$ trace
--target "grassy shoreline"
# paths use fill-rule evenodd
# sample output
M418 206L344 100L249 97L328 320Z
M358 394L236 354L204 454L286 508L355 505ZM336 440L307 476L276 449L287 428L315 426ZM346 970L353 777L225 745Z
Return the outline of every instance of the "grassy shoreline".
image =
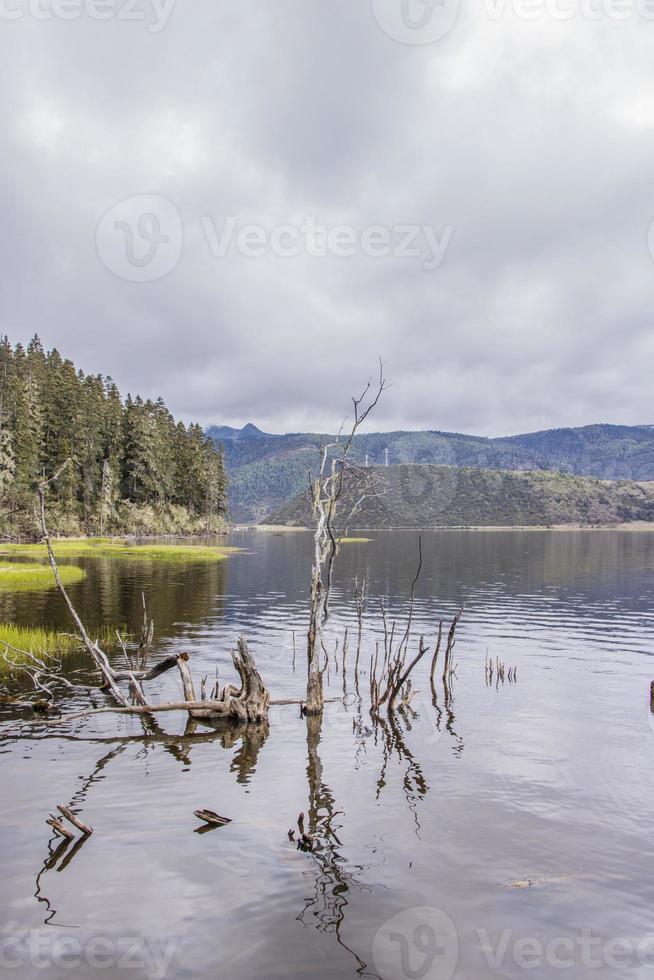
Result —
M0 623L0 673L7 673L11 671L11 666L4 658L5 651L19 664L30 659L22 656L16 651L29 652L39 657L64 656L75 653L83 649L82 642L76 635L45 626L23 626L7 623ZM93 639L97 639L107 651L117 647L117 638L114 628L102 627L93 631Z
M57 588L53 572L49 565L30 562L10 562L2 563L0 558L0 593L35 592L46 591ZM63 565L60 570L61 577L64 585L71 585L83 581L86 576L85 570L73 565Z
M57 558L110 558L175 562L207 562L222 561L241 550L233 546L166 543L151 544L139 542L133 539L117 538L57 538L52 540L53 551ZM0 545L0 557L47 559L47 547L44 543L31 544L10 543Z

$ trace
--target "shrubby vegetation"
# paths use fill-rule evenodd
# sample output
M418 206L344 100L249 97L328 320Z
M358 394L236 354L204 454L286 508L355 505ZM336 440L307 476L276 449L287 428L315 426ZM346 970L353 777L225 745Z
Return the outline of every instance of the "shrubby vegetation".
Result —
M464 526L551 526L567 524L598 526L637 521L654 522L654 484L625 481L610 482L543 471L526 473L443 466L404 464L387 468L375 467L348 478L342 509L344 514L364 493L368 495L353 520L352 526L360 528ZM301 493L267 519L269 525L311 526L311 504L307 493Z
M52 531L64 535L85 533L178 534L221 531L226 517L226 482L222 450L195 423L188 426L175 420L161 398L154 401L128 395L125 401L110 377L84 374L55 350L45 352L37 336L25 349L19 344L12 348L6 336L0 342L0 532L6 536L35 535L34 492L38 481L51 477L67 460L71 460L50 492L47 510Z

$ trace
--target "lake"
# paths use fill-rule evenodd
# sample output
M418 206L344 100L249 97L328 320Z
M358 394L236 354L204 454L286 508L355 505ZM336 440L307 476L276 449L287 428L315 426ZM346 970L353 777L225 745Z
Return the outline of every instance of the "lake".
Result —
M653 869L651 770L654 742L648 687L654 675L654 534L636 531L440 531L422 533L423 571L416 588L414 623L432 645L438 621L463 607L452 686L432 703L427 657L416 670L414 709L376 727L367 710L370 654L381 635L380 598L402 627L418 558L416 532L370 532L371 542L345 544L338 562L329 644L328 697L346 696L326 706L321 728L301 717L297 706L272 707L268 729L218 733L200 725L188 730L185 714L159 715L155 722L106 714L53 728L27 726L25 712L0 708L1 817L0 962L13 977L211 977L250 980L381 977L385 980L476 980L519 977L649 977L654 974ZM234 677L229 651L244 634L273 699L303 697L311 537L304 533L272 534L244 530L228 540L244 550L221 563L190 565L86 558L87 579L69 590L88 625L116 624L139 630L143 591L156 625L156 656L187 649L195 677ZM2 620L65 626L61 598L54 592L0 596ZM79 847L61 852L44 820L57 803L71 803L96 832ZM367 584L360 701L355 695L352 674L355 576ZM179 678L172 672L145 687L152 700L179 699ZM518 669L516 683L486 683L486 655ZM198 834L197 808L210 808L232 820L226 827ZM315 839L307 852L288 837L302 811ZM351 635L346 678L332 654L347 625ZM70 695L65 708L88 707L87 697ZM70 673L84 667L82 655L66 661Z

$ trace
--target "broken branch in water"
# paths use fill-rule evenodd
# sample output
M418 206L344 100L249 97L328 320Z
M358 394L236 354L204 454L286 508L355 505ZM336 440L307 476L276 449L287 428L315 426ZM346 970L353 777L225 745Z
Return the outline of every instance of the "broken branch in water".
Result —
M46 824L50 826L61 836L70 841L74 840L75 838L74 834L67 828L61 820L52 813L51 812L46 820Z
M232 822L230 818L223 817L213 811L205 809L194 810L194 815L199 819L210 825L220 827L224 826Z
M57 810L74 826L83 833L84 836L90 836L93 832L93 828L83 822L67 807L57 803Z

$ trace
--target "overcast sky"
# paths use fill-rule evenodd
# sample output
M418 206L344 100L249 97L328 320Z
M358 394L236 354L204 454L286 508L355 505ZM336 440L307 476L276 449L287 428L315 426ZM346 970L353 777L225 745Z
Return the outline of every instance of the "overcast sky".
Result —
M118 0L49 0L0 0L1 329L15 342L36 333L88 371L112 374L124 392L163 396L175 414L204 423L255 424L273 431L332 428L344 413L349 398L383 355L391 384L372 428L434 428L493 434L595 422L654 423L652 400L654 266L647 239L654 212L654 20L628 0L544 0L539 17L528 19L516 0L445 0L431 8L421 0L140 0L140 7Z

